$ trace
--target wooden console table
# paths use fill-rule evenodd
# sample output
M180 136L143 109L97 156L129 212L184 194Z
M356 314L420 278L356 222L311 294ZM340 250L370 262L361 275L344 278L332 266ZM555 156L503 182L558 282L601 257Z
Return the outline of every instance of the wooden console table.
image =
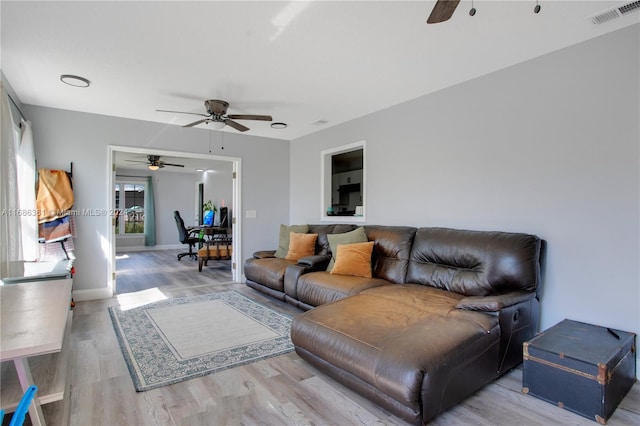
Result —
M68 375L71 352L69 346L72 316L70 308L72 279L57 280L32 282L0 286L1 319L0 342L0 360L2 364L2 379L0 395L1 407L8 412L14 411L25 390L33 383L39 388L29 408L31 422L35 425L42 425L46 424L40 405L64 399L69 390ZM65 402L68 408L68 397Z

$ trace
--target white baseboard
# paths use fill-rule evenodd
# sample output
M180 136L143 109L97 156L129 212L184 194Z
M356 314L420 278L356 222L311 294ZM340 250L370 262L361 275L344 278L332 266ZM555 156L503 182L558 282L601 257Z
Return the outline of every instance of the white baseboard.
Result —
M92 300L107 299L113 297L112 292L105 288L100 289L78 290L73 291L73 301L87 301Z
M166 245L144 246L120 247L116 247L116 252L119 253L129 252L144 251L166 250L175 249L183 249L188 250L187 246L183 244L172 244L170 245Z

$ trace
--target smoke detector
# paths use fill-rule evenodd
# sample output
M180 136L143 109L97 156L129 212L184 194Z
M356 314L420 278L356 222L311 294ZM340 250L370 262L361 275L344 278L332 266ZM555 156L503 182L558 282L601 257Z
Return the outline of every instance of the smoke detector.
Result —
M633 1L625 3L621 5L601 12L587 18L593 23L597 25L602 24L621 17L634 12L640 11L640 0L638 1Z

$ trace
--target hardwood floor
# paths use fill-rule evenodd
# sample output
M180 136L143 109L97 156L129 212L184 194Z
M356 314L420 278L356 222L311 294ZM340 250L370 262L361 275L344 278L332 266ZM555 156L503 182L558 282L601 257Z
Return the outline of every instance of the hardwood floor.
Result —
M198 272L198 262L187 256L178 261L177 254L185 250L164 250L156 251L121 253L116 254L116 293L121 294L139 291L154 287L161 289L190 288L199 285L208 285L213 282L222 283L228 283L232 281L232 276L229 260L209 260L208 265Z
M337 383L298 357L295 352L184 382L140 393L136 392L119 348L107 308L119 304L119 297L136 297L136 293L106 300L79 302L75 306L71 343L73 347L73 366L71 376L71 425L279 425L289 424L340 425L404 425L404 422L357 394ZM300 311L285 303L275 300L238 283L230 283L230 272L215 268L223 266L210 263L211 269L198 273L197 262L185 258L178 262L173 251L130 253L127 258L119 259L117 279L118 293L152 291L174 298L233 289L279 311L294 314ZM597 423L532 397L521 393L521 371L517 369L485 387L463 402L434 419L432 425L593 425ZM640 385L636 384L609 421L608 425L640 425ZM51 425L59 424L59 402L44 406L43 412Z

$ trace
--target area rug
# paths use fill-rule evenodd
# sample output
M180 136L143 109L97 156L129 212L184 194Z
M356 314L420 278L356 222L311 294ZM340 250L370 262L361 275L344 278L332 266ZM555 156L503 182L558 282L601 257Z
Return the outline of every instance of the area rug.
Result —
M176 299L170 299L127 310L112 306L109 311L120 346L134 383L135 389L140 392L194 378L289 352L294 349L290 339L291 318L253 301L233 290L219 293Z

